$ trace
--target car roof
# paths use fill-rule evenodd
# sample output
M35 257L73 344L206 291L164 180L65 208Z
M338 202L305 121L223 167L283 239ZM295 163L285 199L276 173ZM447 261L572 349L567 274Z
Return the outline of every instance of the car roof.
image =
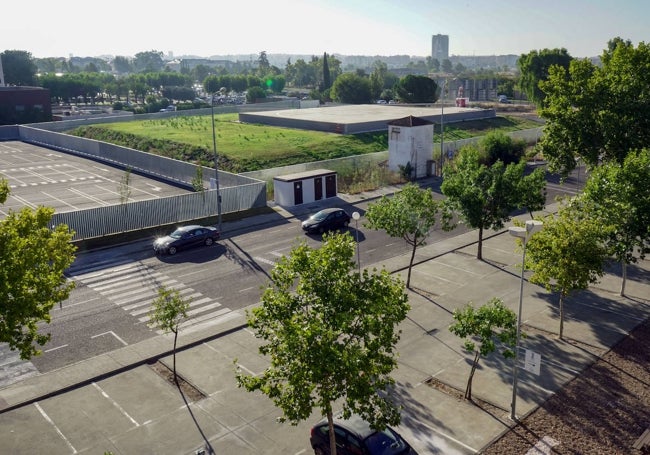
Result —
M377 432L369 426L371 425L361 417L355 414L351 415L349 419L344 419L341 413L334 416L334 424L343 428L354 434L362 440ZM328 425L326 418L320 421L318 425Z
M331 213L339 211L343 211L343 209L339 208L327 208L322 210L318 213Z
M187 231L192 230L198 228L203 228L203 226L197 225L189 225L185 226L179 227L175 230L182 231Z

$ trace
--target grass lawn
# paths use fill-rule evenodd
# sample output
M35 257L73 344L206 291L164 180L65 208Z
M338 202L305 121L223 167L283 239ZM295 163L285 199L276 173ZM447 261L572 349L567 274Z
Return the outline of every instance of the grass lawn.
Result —
M227 160L224 170L240 172L363 154L388 150L387 132L366 133L354 135L345 135L251 124L238 123L238 114L215 114L217 148L220 156ZM161 119L111 123L78 128L72 134L102 140L183 160L209 165L212 155L213 144L211 116L174 117ZM493 130L511 131L539 127L538 123L518 117L498 117L490 119L445 124L445 141L484 135ZM439 137L436 129L435 140Z

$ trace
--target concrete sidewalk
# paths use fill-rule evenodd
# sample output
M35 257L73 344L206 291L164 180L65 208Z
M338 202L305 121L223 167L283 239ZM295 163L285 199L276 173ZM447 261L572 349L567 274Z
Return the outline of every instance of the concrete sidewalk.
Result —
M245 326L244 311L231 313L206 330L189 330L180 333L176 367L181 376L202 392L206 398L190 403L148 366L146 361L160 358L171 366L171 336L158 336L0 389L0 440L6 453L99 454L110 451L116 454L192 454L201 451L229 454L310 454L309 429L320 418L316 409L311 420L295 427L275 421L280 414L267 397L238 389L234 381L235 361L245 371L256 373L263 371L267 361L257 353L259 342ZM494 355L482 360L473 382L473 396L484 403L480 407L426 383L433 377L451 391L464 392L471 358L462 348L462 341L448 331L452 312L471 301L480 306L494 296L502 299L511 309L518 310L521 254L506 231L486 233L482 261L475 260L477 233L472 231L418 249L409 292L410 313L401 326L402 336L398 346L400 367L393 373L397 382L396 395L404 407L400 433L422 454L469 454L477 452L513 424L509 419L512 394L512 363ZM520 368L516 414L526 415L595 360L650 315L649 261L643 261L628 272L627 298L617 296L621 277L608 273L599 284L568 299L565 305L565 341L558 340L557 296L526 282L524 286L522 318L527 335L521 347L542 354L541 374L537 376ZM405 276L409 258L405 255L374 265ZM245 221L245 225L266 222L262 219ZM281 216L297 216L277 208ZM229 225L223 232L236 231L237 226ZM366 200L379 195L359 195Z

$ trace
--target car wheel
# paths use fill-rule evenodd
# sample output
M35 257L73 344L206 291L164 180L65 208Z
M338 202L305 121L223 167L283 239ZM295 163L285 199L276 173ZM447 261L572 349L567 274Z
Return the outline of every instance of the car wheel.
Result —
M176 254L177 250L177 248L173 246L171 248L170 246L168 252L171 256L172 255Z
M320 234L324 234L325 230L325 228L324 227L320 227L318 231Z
M344 223L344 227L346 228L348 227L350 222L348 221L350 220L346 220Z
M211 246L214 242L214 240L210 237L209 237L205 239L205 245L207 246Z
M325 449L321 447L318 447L314 448L314 455L326 455Z

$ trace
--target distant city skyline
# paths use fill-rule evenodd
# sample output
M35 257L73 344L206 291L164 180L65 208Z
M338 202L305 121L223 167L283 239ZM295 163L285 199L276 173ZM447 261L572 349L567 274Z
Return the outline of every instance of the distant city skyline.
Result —
M5 20L0 31L0 50L25 50L37 58L78 56L83 57L110 55L132 56L139 52L155 50L166 54L208 57L214 55L256 55L263 51L272 54L318 55L328 54L380 56L405 55L425 57L431 55L431 38L437 34L449 36L449 55L519 55L536 49L564 47L574 57L594 57L600 55L610 39L618 36L635 44L649 40L650 1L644 0L548 0L544 2L533 0L452 1L447 0L277 0L273 2L253 0L240 4L199 0L190 4L159 3L148 0L114 0L98 8L90 8L88 2L77 0L61 0L57 2L35 0L27 4L7 2L0 7L0 12Z

